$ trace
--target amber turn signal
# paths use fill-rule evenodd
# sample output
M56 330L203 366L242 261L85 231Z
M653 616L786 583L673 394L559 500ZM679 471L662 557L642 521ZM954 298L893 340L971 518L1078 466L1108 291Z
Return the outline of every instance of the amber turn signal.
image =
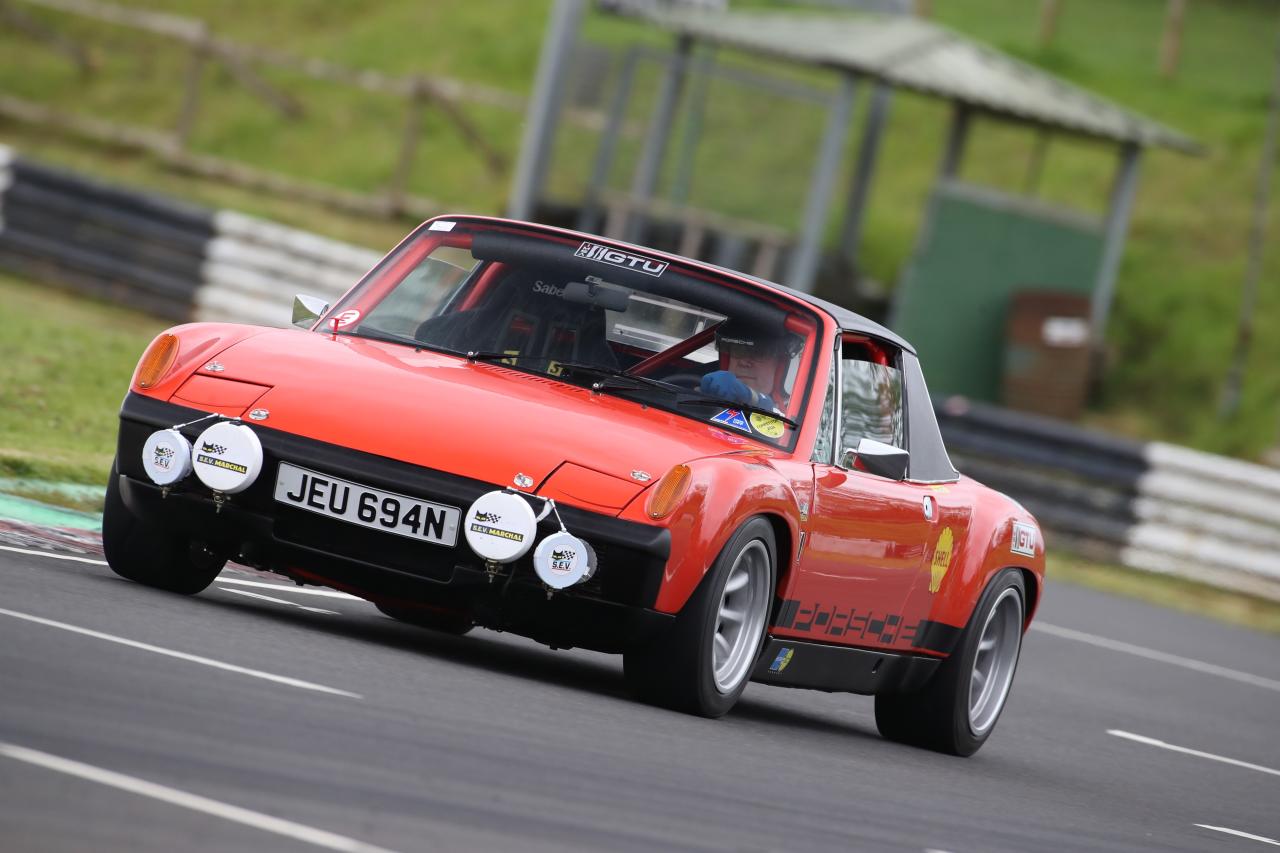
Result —
M681 463L672 468L661 478L648 502L648 515L654 519L663 518L672 512L684 495L690 481L691 473L689 466Z
M141 359L135 374L135 384L142 389L151 388L165 376L172 366L176 358L179 345L177 336L165 332L157 337L146 350Z

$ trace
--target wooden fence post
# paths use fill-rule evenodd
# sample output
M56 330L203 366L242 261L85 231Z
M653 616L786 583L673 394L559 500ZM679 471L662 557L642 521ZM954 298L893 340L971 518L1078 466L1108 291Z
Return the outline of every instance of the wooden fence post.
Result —
M419 78L414 78L409 89L404 131L396 166L390 183L386 191L387 204L392 215L401 214L407 193L417 146L421 131L424 104L427 94L427 88L425 82Z
M191 51L185 79L185 86L182 104L173 136L173 146L175 150L181 151L187 148L198 114L205 66L209 57L209 36L207 27L201 25L189 41Z
M1176 72L1179 64L1182 47L1185 14L1188 0L1168 0L1163 33L1160 48L1159 71L1161 78L1170 79Z
M1062 0L1042 0L1041 5L1037 43L1040 49L1045 49L1051 46L1056 34L1057 25L1062 7Z

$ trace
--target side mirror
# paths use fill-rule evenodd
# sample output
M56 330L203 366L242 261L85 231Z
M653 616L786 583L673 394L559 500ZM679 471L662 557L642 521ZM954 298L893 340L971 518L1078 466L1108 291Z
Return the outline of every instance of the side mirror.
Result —
M309 329L317 319L329 310L329 303L319 297L297 294L294 299L292 311L292 325L305 329Z
M862 437L856 449L846 447L841 454L840 467L863 471L897 481L906 480L909 461L908 451L881 442Z

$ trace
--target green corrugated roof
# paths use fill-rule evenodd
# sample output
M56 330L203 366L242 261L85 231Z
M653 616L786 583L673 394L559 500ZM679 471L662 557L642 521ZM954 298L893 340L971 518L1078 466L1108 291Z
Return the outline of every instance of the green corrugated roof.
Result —
M841 69L884 81L890 85L958 102L992 114L1123 143L1165 147L1188 153L1201 153L1201 145L1184 134L937 24L909 16L856 15L801 15L784 13L672 11L638 14L654 24L701 41L808 64Z

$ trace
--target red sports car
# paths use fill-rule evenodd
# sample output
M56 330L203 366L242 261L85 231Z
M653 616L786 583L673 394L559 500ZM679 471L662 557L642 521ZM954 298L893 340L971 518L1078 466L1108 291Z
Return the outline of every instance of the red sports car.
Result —
M889 738L958 754L972 754L992 732L1011 686L1022 639L1043 588L1044 554L1039 526L1021 505L955 472L941 438L919 363L910 344L875 322L806 294L703 263L589 235L488 217L458 216L428 220L333 306L299 296L292 330L212 323L181 325L158 336L141 358L124 405L103 523L104 551L114 572L138 582L189 595L203 590L229 560L357 594L398 620L457 634L477 625L519 633L554 647L579 646L622 654L627 681L644 700L706 716L725 714L751 680L782 686L875 694L877 727Z

